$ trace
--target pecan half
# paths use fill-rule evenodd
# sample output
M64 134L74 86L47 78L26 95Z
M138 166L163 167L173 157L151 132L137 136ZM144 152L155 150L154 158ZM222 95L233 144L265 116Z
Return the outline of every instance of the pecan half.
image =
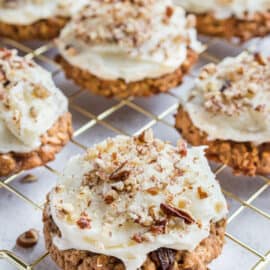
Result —
M184 211L169 205L162 203L161 203L160 207L163 212L168 216L171 217L175 217L180 218L184 220L185 224L191 225L191 224L195 223L195 221L188 213Z

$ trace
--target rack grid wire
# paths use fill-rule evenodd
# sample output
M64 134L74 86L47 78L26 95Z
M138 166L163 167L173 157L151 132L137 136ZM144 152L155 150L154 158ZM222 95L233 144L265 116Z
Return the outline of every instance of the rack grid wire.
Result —
M131 97L123 100L114 100L114 104L108 108L97 114L93 113L90 108L87 109L73 102L80 94L84 93L84 89L78 89L67 95L70 103L70 108L87 119L86 123L76 129L71 143L85 151L88 147L82 142L80 142L79 137L86 132L98 125L100 125L116 134L132 135L136 135L140 133L144 130L153 127L159 123L163 124L165 128L174 129L174 124L166 118L176 111L180 97L173 91L163 94L171 97L175 102L167 107L160 113L154 113L135 102L135 98ZM234 223L244 210L248 209L266 219L270 223L270 213L254 205L253 202L270 187L270 178L263 176L257 176L263 181L263 185L256 189L247 199L243 199L232 192L222 188L225 196L240 205L229 215L228 224ZM34 48L30 45L26 45L6 38L0 38L1 45L18 49L27 58L34 59L45 65L49 65L55 67L51 74L54 78L62 72L60 66L54 61L54 57L49 55L49 51L56 48L52 42L46 43ZM112 115L124 108L130 108L148 119L140 128L135 131L130 133L121 128L117 127L108 120ZM250 270L254 270L269 269L270 265L270 242L267 252L263 253L235 236L227 232L225 237L230 241L232 241L242 249L246 250L251 255L256 257L256 262ZM36 259L29 263L22 259L11 250L0 250L0 259L5 260L14 265L15 269L26 270L34 270L44 260L50 255L45 250L44 253ZM0 179L0 192L3 188L39 211L43 210L43 204L38 204L11 185L18 178L25 172L21 172L8 178ZM209 38L206 43L206 49L201 56L201 60L205 62L213 62L217 63L221 60L209 52L208 48L213 45L217 44L220 40L215 38ZM218 178L226 168L225 164L212 169ZM54 175L59 175L60 171L54 168L49 165L45 165L44 168ZM195 79L196 75L193 71L189 74L190 79ZM231 45L241 50L241 46L237 44ZM258 39L256 45L261 41Z

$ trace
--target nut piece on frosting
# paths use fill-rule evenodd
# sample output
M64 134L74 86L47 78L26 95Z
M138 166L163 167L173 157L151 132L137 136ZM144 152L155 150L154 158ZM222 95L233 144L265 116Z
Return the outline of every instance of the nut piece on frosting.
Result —
M186 149L185 145L181 142L179 148L154 138L151 129L136 137L119 136L94 146L84 156L77 156L70 160L63 174L58 180L58 184L49 194L44 216L44 229L47 246L53 258L64 269L71 267L72 263L65 261L65 252L71 252L79 260L97 263L96 254L112 257L130 270L135 270L152 261L158 269L158 263L153 258L163 252L172 253L173 260L169 263L168 267L176 263L175 252L185 252L196 253L196 248L203 244L207 251L207 245L202 241L211 236L216 242L209 248L216 251L210 255L210 260L218 256L222 249L227 207L226 202L214 175L211 171L205 158L203 147ZM218 232L212 235L214 227ZM220 237L218 242L215 237ZM203 258L201 263L205 264Z
M268 0L215 0L200 1L196 0L174 0L175 3L181 5L185 10L196 15L197 19L197 28L200 33L208 35L224 37L230 39L237 36L242 41L244 41L257 36L266 36L270 31L270 1Z
M6 175L45 164L47 162L54 159L56 153L67 143L70 138L72 133L71 122L71 116L68 112L67 105L67 99L55 85L50 74L31 60L18 56L17 51L0 48L0 176Z
M180 84L184 75L190 68L204 47L197 41L194 16L186 16L183 9L172 4L172 0L122 1L105 1L93 0L73 18L69 24L63 29L57 42L60 53L59 61L65 69L67 76L73 79L81 86L101 95L122 97L133 96L145 96L166 91Z
M57 36L61 30L70 18L73 15L81 9L88 1L88 0L46 0L0 0L0 35L9 37L17 40L40 39L51 39Z
M265 174L270 173L270 154L269 150L270 136L270 94L269 90L270 76L270 61L258 53L252 54L245 52L234 58L227 58L217 65L213 64L208 64L201 70L195 86L182 100L177 118L176 127L182 131L182 135L193 145L210 145L206 151L211 159L227 164L233 167L236 172L253 175L257 173Z

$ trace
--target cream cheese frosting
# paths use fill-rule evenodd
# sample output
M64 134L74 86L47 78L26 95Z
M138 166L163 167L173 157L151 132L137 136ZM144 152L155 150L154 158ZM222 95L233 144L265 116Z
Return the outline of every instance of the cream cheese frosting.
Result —
M138 81L147 78L156 78L169 73L173 72L183 64L187 57L187 50L190 48L199 53L203 49L201 44L197 40L194 19L192 16L186 17L183 9L173 5L171 0L123 1L105 1L93 0L64 28L57 43L61 54L69 63L91 73L100 78L107 80L123 79L127 82Z
M207 133L210 140L218 139L225 140L230 140L238 142L252 142L256 144L261 144L270 141L270 61L259 54L250 54L245 52L234 58L225 58L219 65L209 64L203 68L194 88L190 91L182 99L182 105L189 115L194 125L203 131Z
M152 133L150 129L137 137L131 137L119 136L94 146L84 156L76 156L69 161L63 174L58 180L58 184L51 192L49 196L49 210L55 223L61 232L61 237L54 235L53 242L59 250L77 249L116 257L122 261L128 270L135 270L140 268L146 259L148 253L162 247L180 250L194 250L203 239L209 236L211 223L219 221L227 215L227 206L219 185L210 169L204 154L204 148L200 147L187 149L185 143L180 141L176 147L154 138Z
M67 112L67 100L61 92L55 85L49 72L40 67L32 61L19 56L16 50L10 50L1 48L0 51L0 153L7 153L12 151L17 152L29 152L39 147L41 143L40 137L50 129L60 116Z
M270 8L270 0L206 0L202 1L194 0L174 0L175 3L180 5L184 7L188 12L199 13L213 13L217 19L225 19L229 17L234 16L241 19L245 18L246 19L253 16L256 12L267 12Z
M66 17L70 17L81 9L89 0L53 0L0 0L0 21L11 24L28 25L40 20L45 19L54 18L55 16Z

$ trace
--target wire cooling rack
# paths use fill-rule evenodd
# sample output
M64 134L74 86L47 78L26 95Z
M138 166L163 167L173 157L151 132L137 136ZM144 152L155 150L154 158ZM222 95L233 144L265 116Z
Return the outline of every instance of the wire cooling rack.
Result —
M174 115L176 111L181 93L190 88L200 67L209 62L217 62L225 56L238 54L244 47L232 44L216 39L210 39L202 38L207 45L207 49L201 56L200 61L181 86L165 94L149 98L135 98L131 97L125 100L107 99L95 96L79 88L70 81L66 80L61 69L53 59L57 52L53 43L39 44L26 43L22 44L9 39L0 39L0 46L18 49L21 54L28 58L32 58L51 72L56 83L68 97L73 118L75 131L73 139L57 157L56 161L45 166L31 171L30 173L37 176L38 181L30 184L22 184L21 180L28 172L22 172L8 178L0 179L0 260L0 269L7 270L11 269L32 270L53 270L58 269L49 257L44 246L42 235L42 229L41 214L46 194L55 184L56 179L68 158L83 151L90 146L106 138L117 134L136 135L148 128L153 128L157 136L175 143L179 136L174 127ZM226 243L222 256L209 266L211 270L220 269L249 270L270 269L270 203L270 178L259 176L255 178L233 176L230 170L224 166L213 166L213 170L220 180L224 193L228 200L230 211L226 236ZM40 232L40 239L38 245L29 251L21 249L15 245L16 239L19 234L33 227L38 228ZM257 49L268 48L269 40L256 40L247 45Z

